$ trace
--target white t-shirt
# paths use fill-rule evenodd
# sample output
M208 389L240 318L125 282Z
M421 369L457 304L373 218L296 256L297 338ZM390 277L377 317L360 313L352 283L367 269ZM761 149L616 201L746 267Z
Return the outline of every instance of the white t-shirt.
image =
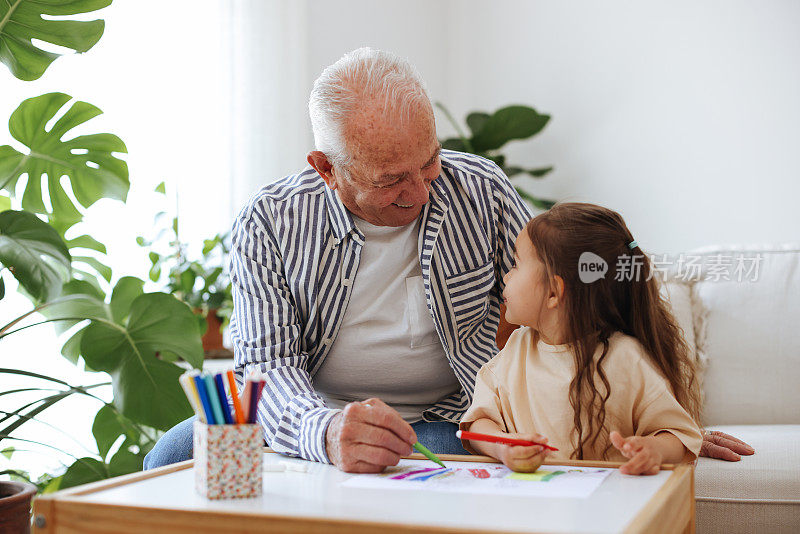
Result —
M407 422L412 423L421 420L423 411L460 388L435 329L432 317L427 307L418 254L419 220L403 227L376 226L354 216L354 221L365 237L358 269L343 321L334 344L312 380L315 389L331 408L342 408L349 402L377 397L396 409Z

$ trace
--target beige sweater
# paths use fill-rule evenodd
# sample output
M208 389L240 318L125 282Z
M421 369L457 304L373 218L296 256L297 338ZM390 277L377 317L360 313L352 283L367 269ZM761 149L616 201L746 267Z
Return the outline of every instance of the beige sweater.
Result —
M508 433L536 432L547 437L550 445L560 449L548 457L556 459L568 459L576 447L572 407L569 401L569 386L574 376L574 357L568 345L552 345L544 343L535 331L523 326L513 332L503 350L483 366L477 375L473 403L460 422L460 428L465 431L477 419L489 417ZM609 338L609 350L602 365L610 385L611 393L605 405L606 415L604 430L594 447L584 450L584 460L603 460L603 452L610 443L608 433L617 429L624 437L652 435L664 430L676 436L688 450L685 460L693 462L700 450L702 438L700 429L676 400L668 382L651 362L644 349L636 338L617 332ZM627 461L618 450L611 447L605 459L616 461ZM477 453L465 440L464 445L470 452ZM594 357L599 356L603 348L600 344ZM603 384L597 379L599 389Z

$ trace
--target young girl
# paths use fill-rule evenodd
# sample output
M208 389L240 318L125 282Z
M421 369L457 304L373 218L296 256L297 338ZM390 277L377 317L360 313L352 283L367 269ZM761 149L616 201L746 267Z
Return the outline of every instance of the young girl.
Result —
M600 460L627 461L620 469L623 474L657 474L660 464L695 460L703 440L698 426L699 388L695 380L695 367L677 323L661 296L648 259L639 249L619 213L592 204L563 203L532 219L516 239L515 265L505 278L506 321L523 326L513 332L503 350L477 373L473 403L459 424L461 430L514 437L547 444L560 449L550 457ZM463 441L466 450L495 457L515 471L536 471L548 453L540 446L512 446L476 441Z

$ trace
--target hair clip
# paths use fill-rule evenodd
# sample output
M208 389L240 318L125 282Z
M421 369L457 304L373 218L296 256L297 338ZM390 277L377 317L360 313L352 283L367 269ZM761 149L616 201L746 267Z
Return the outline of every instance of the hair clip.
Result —
M628 244L628 246L631 250L632 249L636 248L638 245L638 243L635 239Z

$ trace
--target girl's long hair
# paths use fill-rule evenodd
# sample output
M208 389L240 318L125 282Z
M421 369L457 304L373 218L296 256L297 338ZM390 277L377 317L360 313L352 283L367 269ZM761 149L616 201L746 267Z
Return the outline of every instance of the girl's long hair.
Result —
M584 447L592 448L602 436L607 444L605 404L612 391L602 365L608 351L610 336L617 331L635 337L641 344L655 365L667 379L678 402L699 425L700 393L695 362L666 300L662 298L649 259L638 246L628 248L633 238L622 217L610 209L587 203L561 203L531 220L527 226L527 233L541 262L545 265L546 283L552 288L555 274L564 281L563 316L564 333L573 349L576 373L569 387L569 399L574 411L575 438L576 446L571 458L584 459ZM605 276L590 283L581 282L579 270L581 255L587 251L602 258L608 266ZM595 358L596 349L601 343L604 347L599 357ZM608 446L602 455L607 456Z

